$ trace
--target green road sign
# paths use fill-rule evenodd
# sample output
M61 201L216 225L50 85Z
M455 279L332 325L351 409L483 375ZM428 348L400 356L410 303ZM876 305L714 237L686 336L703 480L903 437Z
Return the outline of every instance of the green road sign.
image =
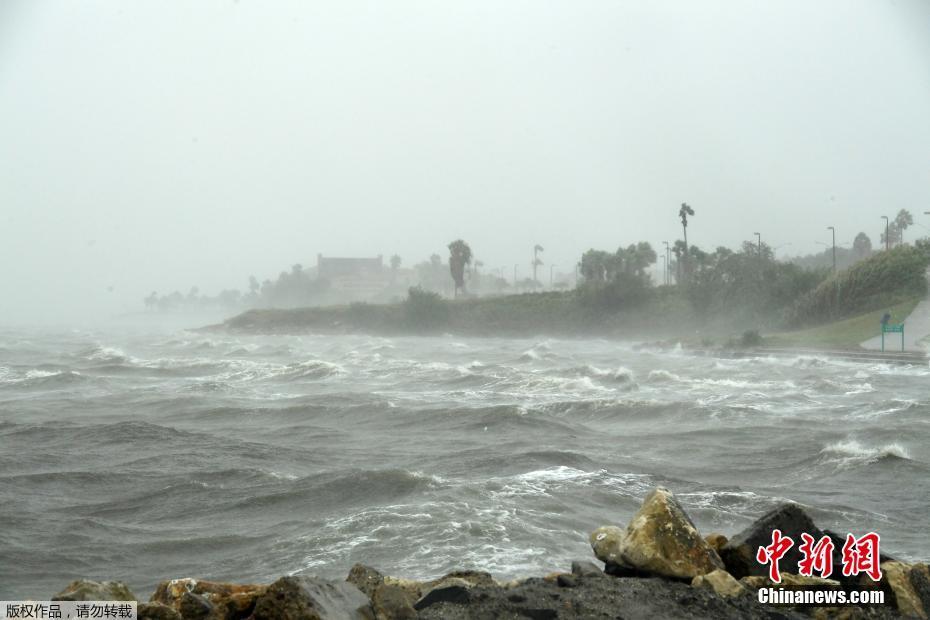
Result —
M881 326L881 349L884 353L885 347L885 333L901 333L901 351L904 351L904 323L898 324L883 324Z

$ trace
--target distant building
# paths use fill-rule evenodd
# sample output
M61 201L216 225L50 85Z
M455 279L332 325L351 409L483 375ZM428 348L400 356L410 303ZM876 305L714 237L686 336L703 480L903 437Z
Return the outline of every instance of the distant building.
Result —
M372 258L326 257L318 253L317 278L328 280L331 291L348 301L358 301L372 299L384 290L391 282L391 270L384 267L382 255Z

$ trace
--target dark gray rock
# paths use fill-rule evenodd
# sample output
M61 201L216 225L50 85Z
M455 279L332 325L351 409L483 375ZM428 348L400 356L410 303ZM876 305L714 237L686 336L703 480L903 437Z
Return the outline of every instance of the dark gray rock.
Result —
M594 563L589 561L573 561L571 565L571 573L576 576L599 575L604 575L604 571Z
M578 583L576 576L571 574L559 574L556 579L556 582L559 587L568 588L576 587Z
M576 587L564 588L549 580L530 578L510 588L477 586L470 589L468 604L445 601L438 602L419 610L419 618L451 620L477 619L599 619L695 619L713 618L723 620L795 619L809 618L794 611L762 606L751 597L724 599L707 590L698 590L683 582L659 578L615 578L590 574L574 576Z
M441 603L447 603L459 605L466 605L471 602L471 596L470 591L474 587L463 580L448 579L444 583L433 588L414 604L415 610L422 610L434 605Z
M172 608L161 603L153 602L147 603L139 603L137 610L137 620L183 620L179 612Z
M334 582L314 577L300 576L282 577L270 585L256 602L251 620L336 620L361 619L368 620L374 617L368 597L352 584L345 582Z
M208 617L212 612L214 607L212 603L203 596L189 592L185 592L182 596L179 603L179 611L184 620L202 620Z
M783 536L790 536L795 544L779 561L782 572L798 573L798 562L803 558L798 548L802 541L800 533L807 533L818 539L824 535L816 526L808 514L798 504L788 503L780 506L765 514L741 532L730 538L720 551L720 555L729 573L736 579L748 576L767 576L768 567L759 563L756 559L757 548L770 545L772 541L772 530L777 529L781 530ZM834 566L841 566L841 562L835 562Z

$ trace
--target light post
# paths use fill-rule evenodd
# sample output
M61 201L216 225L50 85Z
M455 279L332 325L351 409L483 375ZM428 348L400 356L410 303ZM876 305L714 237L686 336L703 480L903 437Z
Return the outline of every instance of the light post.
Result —
M833 272L836 273L836 253L835 234L835 230L834 226L828 226L827 229L831 230L832 236L832 252Z
M517 283L517 271L518 265L514 263L513 275L514 273L513 278L514 286L516 289Z
M885 238L886 248L887 252L890 248L889 225L889 220L888 216L880 216L885 220L886 224L886 233Z
M668 286L668 272L667 259L665 255L664 254L661 258L663 262L663 268L664 284Z
M761 235L758 231L754 233L757 237L758 243L758 248L760 259L762 256L762 252Z

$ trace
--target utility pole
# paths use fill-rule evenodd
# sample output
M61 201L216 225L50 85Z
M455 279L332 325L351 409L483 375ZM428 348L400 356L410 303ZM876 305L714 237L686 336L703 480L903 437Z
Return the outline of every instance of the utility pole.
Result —
M667 257L664 255L660 257L663 261L663 268L664 284L668 286L668 272Z
M885 238L886 246L886 250L887 252L890 248L889 225L889 220L888 216L880 216L885 220L886 224L886 234Z
M836 253L835 234L835 230L834 226L830 226L826 228L832 231L832 250L833 268L833 272L836 273Z

